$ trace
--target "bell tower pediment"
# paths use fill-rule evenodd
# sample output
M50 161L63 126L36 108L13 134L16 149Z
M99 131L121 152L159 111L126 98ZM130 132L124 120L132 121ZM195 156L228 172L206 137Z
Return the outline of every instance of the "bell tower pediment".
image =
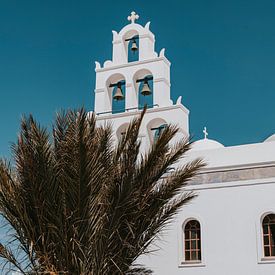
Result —
M139 41L139 61L157 57L158 56L154 49L155 47L155 38L154 34L149 30L150 22L148 22L144 27L139 24L135 23L131 23L127 25L118 33L115 31L113 31L113 64L115 65L127 63L129 54L128 47L129 42L131 38L136 37Z

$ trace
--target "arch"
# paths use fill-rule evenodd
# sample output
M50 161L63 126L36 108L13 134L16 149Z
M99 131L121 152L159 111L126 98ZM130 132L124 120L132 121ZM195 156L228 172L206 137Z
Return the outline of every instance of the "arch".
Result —
M137 30L132 29L132 30L127 31L123 36L123 40L125 52L126 52L127 60L129 62L139 61L139 34ZM138 48L136 52L132 52L131 49L131 48L132 47L134 40Z
M106 83L106 87L108 91L108 96L111 107L112 113L118 113L125 112L125 107L126 87L126 80L125 76L119 73L115 73L117 74L112 75L107 79ZM117 90L117 86L111 87L110 86L111 84L115 84L120 82L124 84L121 85L121 90L124 97L122 100L115 100L113 97Z
M128 123L123 123L123 124L119 126L116 132L116 133L118 140L125 134L130 124L131 123L126 122Z
M124 37L129 31L134 31L139 33L139 35L143 35L150 34L150 36L154 36L153 35L149 29L150 28L145 28L139 24L135 23L136 24L129 24L123 27L118 34L120 37Z
M156 142L154 141L158 138L165 127L166 124L167 126L167 122L162 118L156 118L152 120L147 124L148 137L149 136L151 143Z
M268 258L270 257L274 258L275 256L275 213L269 212L270 213L265 213L261 218L262 233L263 247L263 251L264 257Z
M189 218L184 222L182 226L183 234L183 253L184 261L187 262L201 262L202 258L201 247L201 225L198 219L193 218Z
M154 87L153 75L151 71L147 69L141 69L136 72L133 77L133 81L134 85L138 100L138 107L139 109L143 109L146 104L148 108L152 108L153 107L153 103ZM145 96L141 94L141 91L144 85L144 82L138 82L136 81L142 79L147 78L145 77L151 78L153 79L148 80L148 84L150 88L151 92L151 94Z

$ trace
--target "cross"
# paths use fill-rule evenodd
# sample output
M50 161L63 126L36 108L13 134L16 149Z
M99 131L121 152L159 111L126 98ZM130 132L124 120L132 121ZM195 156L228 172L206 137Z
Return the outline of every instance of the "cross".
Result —
M137 14L133 11L132 10L130 17L129 15L127 19L129 19L127 20L132 22L130 23L135 23L135 20L139 19L139 15Z
M205 126L203 131L204 135L204 138L207 139L208 134L207 129Z

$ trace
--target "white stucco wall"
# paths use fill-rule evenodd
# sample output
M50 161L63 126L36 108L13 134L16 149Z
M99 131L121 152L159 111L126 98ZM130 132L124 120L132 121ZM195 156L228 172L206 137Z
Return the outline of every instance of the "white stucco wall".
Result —
M228 184L222 187L216 185L208 189L203 187L197 191L199 195L191 204L186 206L178 216L176 220L170 227L165 237L159 242L161 249L155 255L144 257L142 262L148 267L154 268L155 274L162 275L170 274L201 275L270 275L275 273L275 261L260 261L263 256L260 221L263 214L270 211L275 211L275 203L274 199L275 189L275 180L274 178L258 184L259 181L237 182L232 185ZM189 218L197 218L201 223L202 249L202 265L192 266L181 264L183 248L182 235L182 223Z
M275 213L275 177L266 177L264 178L241 180L206 183L191 185L185 189L195 191L199 196L183 208L172 223L161 237L161 241L156 241L156 245L162 247L159 251L149 256L140 257L139 261L154 270L154 274L163 275L169 274L200 275L268 275L275 274L275 259L263 260L263 250L261 220L265 213ZM275 176L275 142L271 142L209 150L190 153L190 159L201 156L208 160L210 166L203 172L228 171L240 171L245 170L243 177L249 177L246 169L257 169L257 167L272 167ZM202 263L192 265L184 262L183 234L182 225L186 220L194 217L201 223L202 252Z

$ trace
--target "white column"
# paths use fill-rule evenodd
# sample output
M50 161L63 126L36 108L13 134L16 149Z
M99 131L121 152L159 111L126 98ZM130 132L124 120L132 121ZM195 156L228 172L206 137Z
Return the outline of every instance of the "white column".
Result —
M125 109L137 108L138 106L138 100L136 91L132 81L131 79L131 82L126 82L126 94ZM128 81L130 81L129 79Z

